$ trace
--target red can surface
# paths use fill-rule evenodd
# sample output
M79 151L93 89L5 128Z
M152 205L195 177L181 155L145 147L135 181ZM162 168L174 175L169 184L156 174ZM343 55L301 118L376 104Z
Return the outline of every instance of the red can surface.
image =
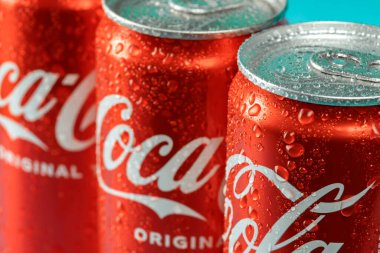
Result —
M100 16L100 0L62 1L39 0L25 1L14 1L0 0L0 24L1 28L0 45L0 228L0 251L12 253L66 253L97 252L97 183L95 175L95 111L95 32Z
M380 71L375 67L380 57L380 53L376 44L380 28L347 23L324 23L320 22L277 28L263 33L247 41L239 51L239 61L240 71L234 80L229 93L229 111L227 143L227 171L225 223L225 243L224 252L267 252L286 253L312 252L377 253L379 249L380 225L380 144L379 125Z
M145 1L106 1L104 6L108 17L101 22L97 36L98 81L97 86L98 112L97 126L98 178L101 191L100 214L102 252L112 253L131 252L222 252L223 212L222 184L224 176L225 150L224 137L226 132L227 90L237 70L236 53L243 40L247 38L246 30L237 35L229 26L225 34L220 31L210 32L215 26L199 26L203 22L220 17L221 13L202 15L172 11L180 6L173 2L171 6L164 1L158 5ZM278 15L272 22L278 22L280 13L271 14ZM193 6L185 11L194 11ZM231 15L236 12L232 11L224 15Z

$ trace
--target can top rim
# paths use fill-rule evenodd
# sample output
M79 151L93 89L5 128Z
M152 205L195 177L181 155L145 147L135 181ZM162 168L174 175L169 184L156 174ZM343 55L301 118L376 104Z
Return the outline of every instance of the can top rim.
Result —
M108 18L123 26L140 33L163 38L190 40L208 40L235 37L245 35L259 31L277 24L284 16L285 11L287 7L288 0L195 0L190 2L185 0L102 0L104 10ZM209 2L220 4L215 6L206 8L204 4ZM224 3L229 1L229 6Z
M262 32L253 36L242 45L238 53L238 67L245 77L257 86L274 94L302 102L333 106L369 106L380 105L380 28L375 26L344 22L309 22L299 24L279 27Z

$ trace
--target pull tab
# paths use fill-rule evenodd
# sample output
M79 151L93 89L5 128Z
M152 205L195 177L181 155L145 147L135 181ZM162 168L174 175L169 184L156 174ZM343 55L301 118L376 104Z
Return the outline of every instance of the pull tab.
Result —
M319 52L312 55L310 63L310 66L315 70L328 75L333 75L353 79L378 83L380 83L380 57L372 54L353 51L349 50L335 49L331 49L331 50Z
M209 14L243 7L247 0L169 0L169 4L171 8L177 11L183 12L191 14Z

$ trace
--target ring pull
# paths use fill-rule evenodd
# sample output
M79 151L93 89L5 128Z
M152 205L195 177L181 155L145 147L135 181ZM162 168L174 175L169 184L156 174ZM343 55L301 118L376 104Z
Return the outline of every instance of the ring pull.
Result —
M324 74L365 81L371 82L380 83L380 57L372 54L353 51L349 50L335 49L331 49L331 50L319 52L312 55L310 62L310 67L316 71Z
M177 11L186 13L190 14L194 14L203 15L230 10L240 8L244 6L247 0L190 0L169 0L169 4L171 8Z

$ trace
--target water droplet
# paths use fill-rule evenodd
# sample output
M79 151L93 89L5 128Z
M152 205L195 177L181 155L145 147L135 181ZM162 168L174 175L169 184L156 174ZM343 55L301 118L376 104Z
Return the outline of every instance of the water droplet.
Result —
M303 190L304 188L304 184L302 182L298 182L297 185L297 187L299 190Z
M247 196L246 195L244 196L240 199L240 206L241 208L245 208L247 205Z
M302 157L305 151L303 145L302 145L298 143L293 143L295 144L287 145L286 146L286 150L289 155L290 156L294 158Z
M117 224L121 224L122 223L123 215L117 215L115 219L115 221Z
M289 171L293 171L297 166L296 162L292 161L288 161L287 163L287 167Z
M287 169L281 166L275 166L275 172L276 172L278 176L277 177L278 180L283 181L288 181L289 177L289 173Z
M282 110L281 115L285 117L288 117L289 115L289 111L285 110Z
M371 137L376 137L380 136L380 127L379 127L380 125L377 123L372 123L371 127L372 131L372 135L374 135Z
M237 241L234 246L234 251L232 252L237 253L241 253L243 249L243 248L240 242L238 241Z
M303 222L303 226L306 228L315 221L311 219L308 219ZM315 225L314 227L307 231L313 232L317 232L319 228L318 225Z
M258 151L262 151L264 148L263 144L262 143L258 143L260 144L257 144L257 147Z
M250 192L252 200L257 201L259 198L259 191L253 187L250 189Z
M240 112L243 114L246 110L247 107L245 103L243 103L240 107Z
M250 104L254 104L254 103L256 99L256 97L254 93L253 92L250 96L249 101Z
M128 82L129 86L133 86L135 84L135 80L134 79L130 79Z
M129 54L133 56L140 56L142 52L142 51L138 46L134 45L130 45L128 49Z
M110 43L106 48L106 52L107 54L111 53L112 49L112 45Z
M118 43L116 46L115 51L116 54L120 54L124 49L124 45L122 43Z
M179 85L178 81L174 80L171 80L167 82L168 92L171 93L175 93L178 89Z
M253 227L249 225L248 227L247 225L246 232L247 236L248 234L248 238L252 237L254 231Z
M304 167L300 167L299 170L301 174L307 174L308 172L308 170Z
M283 188L281 191L284 196L289 199L293 199L295 196L294 192L291 190L287 188Z
M251 116L258 116L261 110L261 106L259 104L255 104L248 110L248 114Z
M152 65L148 65L147 68L148 72L152 74L158 73L159 71L157 67ZM155 81L156 80L152 79L153 80ZM154 83L153 81L151 82Z
M300 110L298 116L298 121L303 125L307 125L313 123L315 119L315 114L313 110L306 108L304 108Z
M254 132L256 138L260 138L263 137L263 132L261 128L257 125L255 124L253 128L253 132Z
M256 210L252 207L250 206L248 209L248 213L250 218L254 220L256 220L258 216L258 214Z
M124 210L124 206L122 201L118 201L116 206L119 211L120 211Z
M287 144L291 144L295 142L296 136L295 138L296 134L294 132L290 132L286 131L283 134L283 142L285 142Z
M278 66L277 69L278 72L282 74L286 72L286 67L284 66Z

